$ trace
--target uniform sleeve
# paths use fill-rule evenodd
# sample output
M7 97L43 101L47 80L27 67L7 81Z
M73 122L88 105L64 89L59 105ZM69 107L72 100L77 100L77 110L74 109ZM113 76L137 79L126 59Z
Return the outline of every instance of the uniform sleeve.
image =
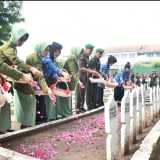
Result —
M14 64L16 65L23 70L27 72L30 70L31 66L30 66L25 63L24 62L24 61L19 59L15 52L15 49L10 47L11 48L8 48L4 51L3 52L8 59Z
M85 56L84 58L84 54L80 54L79 61L78 60L78 65L81 69L81 67L85 67L87 62L86 61Z
M0 73L1 73L18 81L19 80L22 78L23 74L22 72L15 69L11 67L5 63L1 62L3 63L0 63Z
M32 60L31 58L27 58L26 60L26 64L27 64L36 68L41 72L43 73L42 69L42 65L41 61L38 61L38 59L36 64L34 59L34 62L32 57ZM39 84L45 93L46 92L48 91L48 86L43 75L41 76L40 76L37 78L35 78L36 82L37 80Z
M76 84L80 79L79 78L78 70L77 72L75 65L76 67L77 65L77 64L76 60L73 60L69 61L68 65L68 69L69 69L71 74L73 77L75 81Z

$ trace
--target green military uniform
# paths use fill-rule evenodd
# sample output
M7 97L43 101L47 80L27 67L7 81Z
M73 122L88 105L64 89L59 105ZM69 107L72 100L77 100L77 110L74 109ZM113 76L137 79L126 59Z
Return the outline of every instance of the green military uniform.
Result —
M11 37L10 41L5 42L1 47L0 50L0 66L3 68L0 68L0 72L16 80L18 80L22 77L23 73L8 66L8 65L12 65L12 64L16 65L23 70L27 72L30 70L31 66L28 65L18 58L16 49L17 45L17 44L19 40L22 36L26 35L28 39L29 34L25 31L22 29L13 29L11 33ZM20 103L17 99L14 99L14 103L15 115L17 110L16 105L17 107L16 103L20 104L20 108L21 106L22 108L24 103ZM2 112L4 112L4 110L8 112L8 106L4 109L0 111ZM8 115L7 119L10 120L10 111L9 113L5 113ZM26 106L29 107L33 107L31 106ZM16 97L16 93L15 91L15 95ZM5 114L3 113L3 117ZM26 113L21 112L24 114ZM0 118L2 115L1 113L1 115ZM23 116L22 114L21 116Z
M17 43L20 38L25 35L29 36L27 32L22 29L13 29L11 35L11 39L3 44L0 49L0 73L1 73L10 77L16 80L20 80L22 77L23 73L20 71L16 70L10 66L8 66L13 64L18 66L20 68L27 72L29 71L31 67L27 65L21 60L18 58L16 49Z
M49 44L41 43L39 44L35 47L35 50L36 52L28 56L26 60L26 63L36 68L40 71L42 72L42 60L41 62L42 55L41 55L45 49L48 45ZM55 119L57 118L56 111L56 106L53 106L53 105L49 97L48 96L47 94L46 96L42 96L41 95L41 100L44 101L44 105L43 106L39 106L39 108L43 113L42 112L43 116L44 116L49 119ZM43 75L35 79L38 81L38 82L40 86L43 90L45 92L47 92L49 88L47 84ZM44 111L44 107L46 108ZM40 98L40 97L36 97L39 98ZM41 104L36 104L39 105Z
M9 103L5 103L5 105L4 106L0 108L0 131L2 132L7 130L11 128L11 119L10 104Z
M78 62L77 62L80 55L78 54L82 53L83 48L74 47L72 48L71 49L71 54L72 54L69 58L65 63L63 68L67 70L70 75L71 73L72 77L71 82L68 83L71 91L74 91L76 87L80 85L77 82L80 80L79 75L79 71ZM72 105L72 96L68 102L68 106L69 108L68 111L70 110L70 113L72 113L72 107L69 106L73 106ZM77 96L79 96L76 91L75 96L75 107L77 110L77 106L76 104L78 103L76 103L79 97ZM66 107L65 108L66 110Z

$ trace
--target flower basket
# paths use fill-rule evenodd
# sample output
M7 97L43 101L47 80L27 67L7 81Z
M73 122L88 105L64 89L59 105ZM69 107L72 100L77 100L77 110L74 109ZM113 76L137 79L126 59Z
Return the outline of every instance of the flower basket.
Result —
M69 73L69 79L65 79L62 75L62 77L58 77L63 81L70 82L72 77L71 73L70 75ZM67 70L63 69L61 70L65 72L68 73Z
M104 78L95 78L95 79L91 77L89 79L91 82L92 83L102 82L103 84L105 82Z
M126 82L128 83L124 86L125 91L126 90L129 89L127 90L132 90L136 87L135 86L133 83L129 82Z
M70 97L71 93L71 92L68 85L66 81L61 81L63 82L56 82L56 83L51 85L50 87L53 93L58 96L63 97ZM62 84L66 86L64 87L67 89L59 88L58 85L60 83L64 83Z

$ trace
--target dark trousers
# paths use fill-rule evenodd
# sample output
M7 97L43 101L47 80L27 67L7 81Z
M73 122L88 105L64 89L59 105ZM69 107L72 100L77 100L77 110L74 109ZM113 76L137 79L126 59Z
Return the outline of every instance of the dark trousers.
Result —
M120 86L119 86L115 88L114 89L114 97L115 101L120 101L120 103L124 95L124 88Z
M99 107L104 106L103 98L104 92L104 88L98 87L97 85L97 94L96 95L97 103Z
M81 88L79 84L80 83L77 83L75 93L75 108L78 109L84 107L85 100L86 86L85 88Z
M37 106L36 111L36 122L46 122L48 118L47 119L46 110L45 101L44 96L40 96L36 95L36 101L37 99L36 104L36 108Z
M97 83L91 83L89 79L88 78L87 85L86 97L86 101L88 109L89 110L95 108L96 108L96 99L97 87Z

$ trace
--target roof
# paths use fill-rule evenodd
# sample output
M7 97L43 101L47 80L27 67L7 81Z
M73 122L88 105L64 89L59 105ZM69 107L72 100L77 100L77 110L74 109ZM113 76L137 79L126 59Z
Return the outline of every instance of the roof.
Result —
M136 51L134 52L140 52L138 53L143 52L151 52L155 51L156 53L156 51L160 52L160 44L155 44L153 45L139 45L125 46L113 47L107 48L105 49L105 53L109 53L113 52L111 53L118 52L132 52Z

